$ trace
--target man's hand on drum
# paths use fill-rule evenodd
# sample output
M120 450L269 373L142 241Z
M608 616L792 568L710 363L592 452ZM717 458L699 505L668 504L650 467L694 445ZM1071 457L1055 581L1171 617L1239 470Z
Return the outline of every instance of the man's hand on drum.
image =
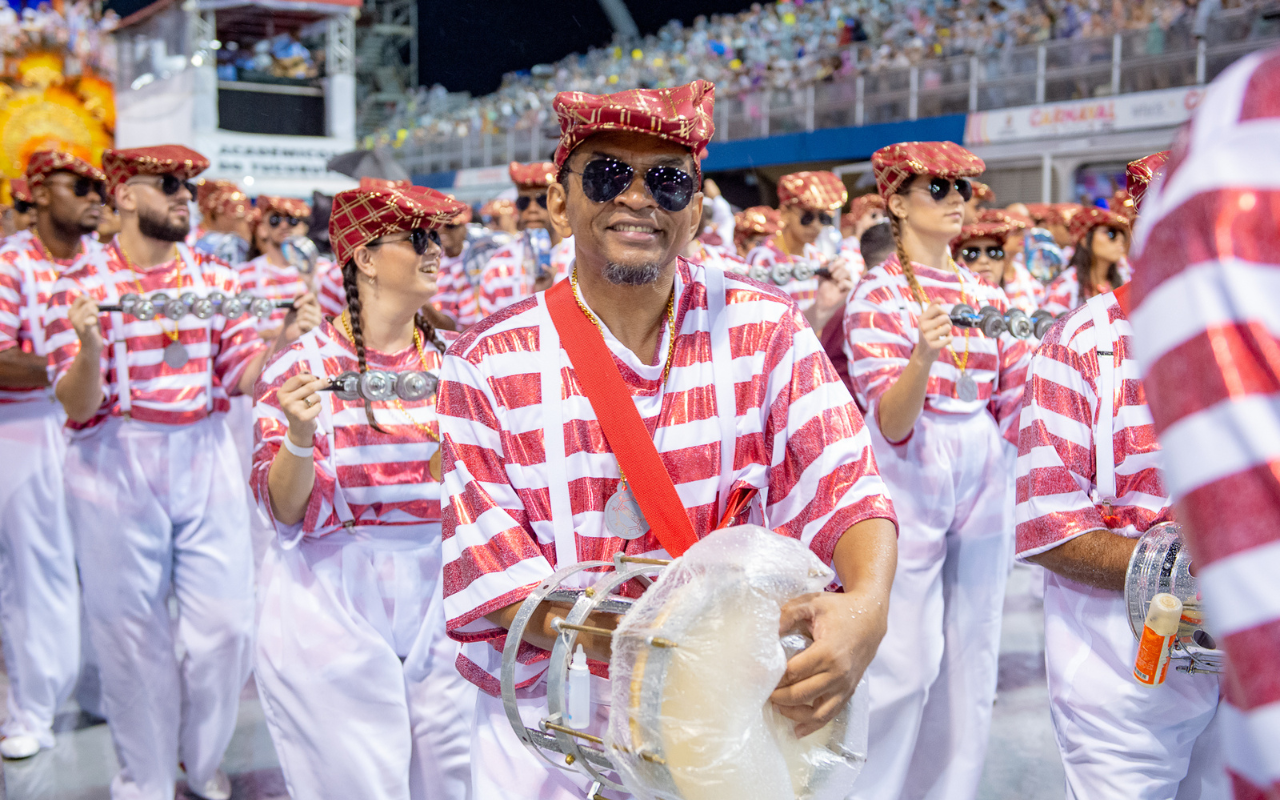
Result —
M802 737L815 732L836 716L853 694L886 631L890 588L896 564L896 532L892 523L883 519L868 519L850 528L838 542L833 563L846 591L842 593L817 593L795 598L781 609L780 634L785 635L797 630L810 635L814 644L788 660L786 671L770 699L781 714L794 722L796 734Z

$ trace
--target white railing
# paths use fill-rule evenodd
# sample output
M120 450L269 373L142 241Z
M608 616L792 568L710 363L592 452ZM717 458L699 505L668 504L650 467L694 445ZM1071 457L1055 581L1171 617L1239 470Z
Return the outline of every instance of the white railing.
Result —
M1280 9L1230 11L1212 20L1204 37L1192 36L1190 19L1170 29L1127 31L1103 38L1056 40L1034 45L926 61L909 67L858 70L854 75L794 88L772 89L717 99L715 141L724 142L835 127L856 126L1204 84L1241 56L1280 43ZM550 158L558 132L552 125L495 133L421 137L411 134L392 152L413 175Z

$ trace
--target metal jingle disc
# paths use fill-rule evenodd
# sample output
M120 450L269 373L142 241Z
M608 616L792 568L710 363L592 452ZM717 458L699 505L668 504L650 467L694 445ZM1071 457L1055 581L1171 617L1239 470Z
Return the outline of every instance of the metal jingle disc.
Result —
M244 306L238 297L228 297L221 302L220 312L226 319L236 319L240 317L244 314Z
M188 306L180 299L175 298L169 300L164 304L163 309L164 316L171 320L178 321L188 313Z
M396 380L393 374L383 371L367 371L360 376L359 383L361 396L372 401L387 401L396 396Z
M779 263L773 266L770 271L769 276L773 283L777 285L782 285L792 280L793 272L791 265Z
M134 315L134 311L141 298L137 293L127 293L121 296L120 301L121 312L125 314Z
M181 301L190 309L199 298L200 300L200 296L194 292L183 292L180 297Z
M353 371L348 371L342 373L333 380L335 388L335 395L340 399L347 402L355 401L360 399L359 390L359 385L360 373Z
M792 277L798 281L806 281L812 279L817 271L817 265L810 261L802 261L794 265L792 272Z
M604 511L605 527L611 535L626 540L638 539L646 533L650 528L638 503L628 484L623 481L606 503Z
M154 319L157 315L157 310L155 305L150 299L139 299L133 306L132 315L137 319L141 321L149 321Z
M174 370L181 370L189 361L189 355L184 345L178 341L172 341L164 348L163 355L163 359L165 364Z
M202 320L207 320L213 317L216 310L212 301L207 298L198 298L192 303L191 310L193 315Z
M249 308L256 297L250 290L242 290L235 296L241 303L244 308Z
M398 374L396 385L396 394L401 400L408 401L422 400L434 392L438 381L428 373L420 371L411 371Z
M249 305L249 313L253 316L260 320L264 320L270 317L275 310L275 306L273 302L266 298L254 298Z
M978 399L978 388L976 383L972 377L966 372L962 372L957 382L957 395L960 400L966 402L972 402Z
M768 268L760 264L756 264L749 267L747 274L749 278L758 282L768 282L770 279L770 272Z

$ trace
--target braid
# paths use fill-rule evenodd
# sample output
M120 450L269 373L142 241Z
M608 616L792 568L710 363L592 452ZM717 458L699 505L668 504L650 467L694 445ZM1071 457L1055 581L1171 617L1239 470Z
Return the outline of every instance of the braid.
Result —
M356 349L359 371L363 375L367 370L366 352L361 325L362 308L357 283L357 271L354 259L350 259L342 268L343 282L349 312L353 342ZM364 398L363 403L369 425L380 433L387 433L376 422L370 400Z
M892 213L888 212L889 220L897 254L905 277L914 296L921 305L922 311L927 305L927 300L920 288L910 259L905 249L901 227L901 219Z
M420 311L415 314L414 321L415 326L422 332L424 340L429 342L443 355L446 349L434 328L423 313Z

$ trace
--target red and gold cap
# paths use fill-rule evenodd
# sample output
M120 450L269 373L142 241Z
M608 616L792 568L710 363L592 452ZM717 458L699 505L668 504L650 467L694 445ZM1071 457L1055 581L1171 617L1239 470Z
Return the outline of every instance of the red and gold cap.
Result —
M562 167L572 151L586 139L597 133L616 130L642 133L681 145L689 150L697 163L714 133L713 115L715 88L713 83L699 79L683 86L655 89L636 89L608 95L595 95L582 92L560 92L552 103L561 125L561 138L554 155L556 168Z
M1023 223L1011 217L1002 220L980 221L974 224L964 226L958 236L952 240L951 245L953 252L957 251L967 242L981 238L990 238L998 240L1003 244L1008 238L1024 228Z
M25 202L29 203L33 202L29 189L27 180L14 178L10 180L10 187L12 198L15 202Z
M452 225L465 224L472 222L473 218L473 211L470 205L463 203L463 208L459 215L447 223ZM456 197L451 194L444 195L450 200L456 201Z
M736 242L744 242L747 236L772 235L778 232L781 226L780 216L778 211L767 206L754 206L735 214L735 221L734 238Z
M519 189L531 189L546 188L556 181L558 170L556 164L549 162L541 162L523 163L512 161L509 165L509 176Z
M1110 198L1109 205L1110 209L1123 216L1132 223L1137 215L1137 211L1135 203L1132 197L1126 189L1117 189Z
M842 208L848 199L848 191L839 177L828 171L804 171L785 175L780 178L778 184L779 203L781 207L795 206L806 210L819 211L833 211Z
M239 190L238 185L232 181L216 179L201 179L197 184L197 191L196 202L201 212L207 214L213 209L212 202L216 194L229 190Z
M1068 223L1068 229L1072 241L1077 245L1095 228L1101 226L1112 227L1128 231L1130 222L1123 216L1107 209L1094 206L1089 206L1072 215Z
M1025 229L1031 227L1035 224L1032 218L1027 217L1006 210L994 209L983 209L978 212L977 218L979 223L992 223L1009 225L1013 229Z
M63 151L44 150L36 152L30 157L26 172L26 181L30 191L42 184L48 175L59 171L66 171L93 181L106 181L106 176L102 171L80 158Z
M431 188L413 186L403 189L377 190L356 189L340 192L335 196L329 226L330 240L337 263L344 264L349 260L357 247L389 234L419 228L434 229L453 221L467 206Z
M288 197L264 195L259 195L255 203L264 216L274 213L299 218L309 218L311 213L310 207L304 200Z
M850 204L850 209L842 218L842 225L854 225L864 216L872 210L883 210L887 207L884 199L877 194L865 194L853 199Z
M481 206L480 213L484 216L494 217L506 215L514 215L516 211L515 203L512 200L499 198L488 202Z
M393 180L369 177L361 177L359 185L360 190L370 190L403 189L413 186L412 182L408 180Z
M1135 215L1139 209L1145 194L1151 183L1162 171L1170 156L1170 151L1166 150L1148 156L1129 163L1126 168L1127 190L1133 201Z
M985 171L985 163L978 157L960 145L946 141L932 142L904 142L886 146L873 153L871 161L879 193L886 200L898 191L907 180L914 176L925 175L951 179L976 176Z
M240 219L250 219L254 217L254 210L250 198L233 183L228 187L221 187L209 193L201 207L204 213Z
M972 181L973 195L979 202L996 203L996 193L986 184L976 180Z
M103 154L103 168L108 184L108 191L114 191L116 187L130 178L141 175L173 175L182 180L191 180L209 167L209 160L195 151L180 145L160 145L150 147L116 150L106 150Z

